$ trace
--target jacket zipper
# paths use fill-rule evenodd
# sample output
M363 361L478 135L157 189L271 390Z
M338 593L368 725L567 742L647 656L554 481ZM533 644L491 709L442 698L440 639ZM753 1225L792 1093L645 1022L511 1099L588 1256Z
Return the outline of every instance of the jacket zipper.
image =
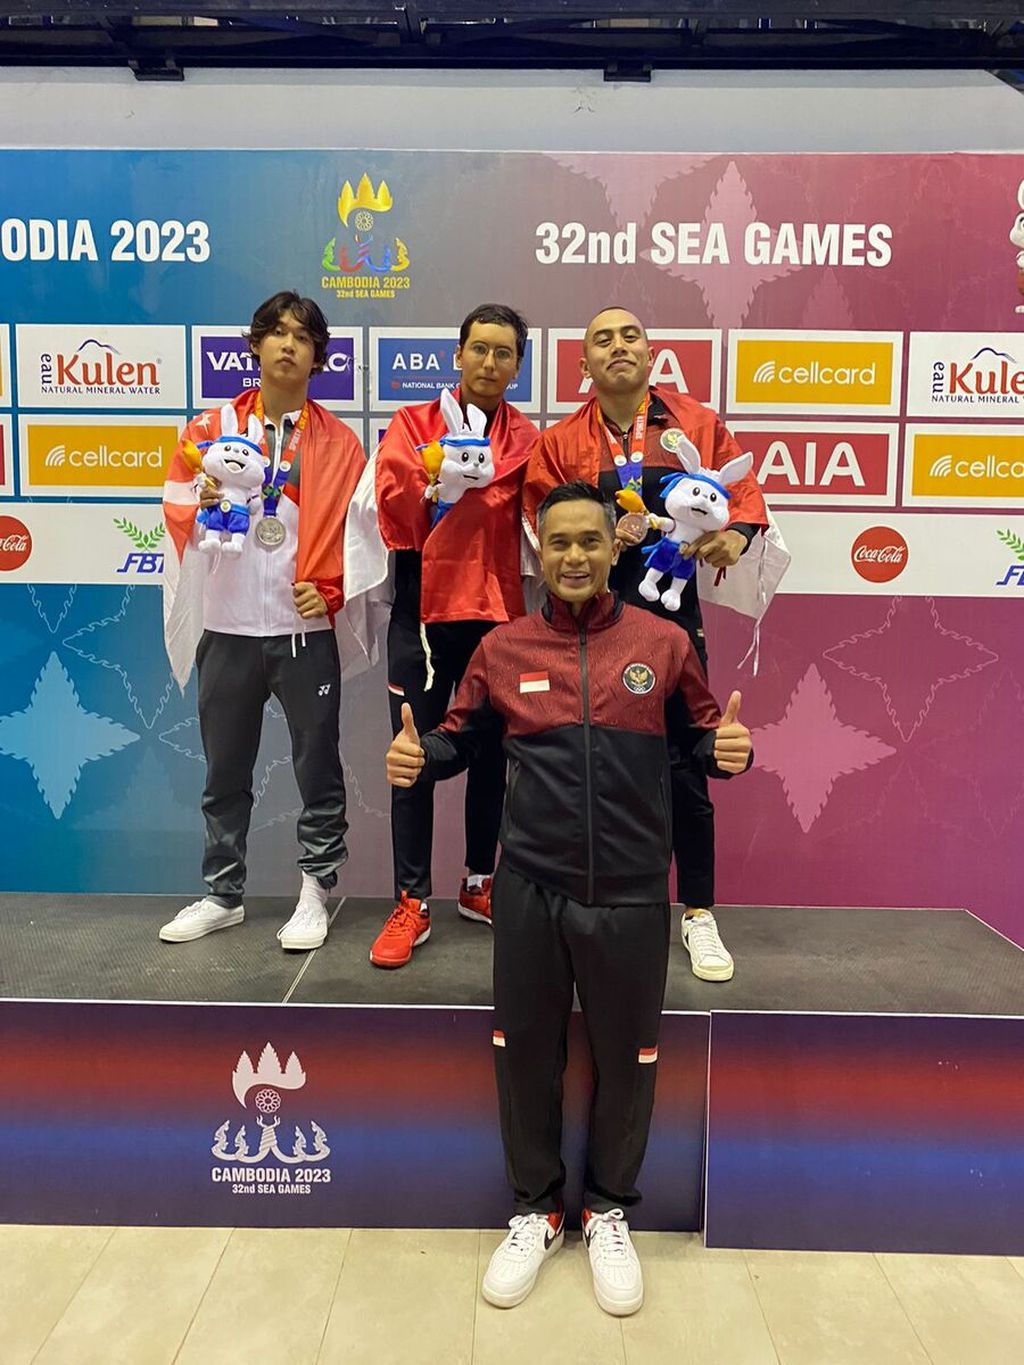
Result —
M589 684L587 636L583 627L578 627L580 654L583 713L584 768L585 788L587 859L587 904L592 904L594 897L594 841L590 729Z

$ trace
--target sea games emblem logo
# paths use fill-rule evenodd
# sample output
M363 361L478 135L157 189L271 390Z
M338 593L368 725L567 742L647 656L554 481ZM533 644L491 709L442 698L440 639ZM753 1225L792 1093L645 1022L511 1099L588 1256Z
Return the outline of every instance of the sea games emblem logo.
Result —
M393 299L412 285L408 271L411 263L406 243L391 231L391 220L384 217L392 212L394 203L390 190L383 179L375 191L368 176L364 173L354 192L350 180L345 181L337 200L337 213L341 227L324 246L321 263L324 273L321 280L321 289L333 292L338 299L384 300Z
M249 1120L238 1124L232 1135L232 1120L227 1118L215 1132L212 1156L222 1164L211 1168L211 1182L230 1186L232 1194L310 1194L313 1185L331 1182L331 1168L322 1164L330 1154L325 1130L311 1119L295 1120L285 1092L296 1092L305 1086L307 1077L295 1052L291 1053L283 1070L276 1052L268 1041L255 1068L247 1052L242 1051L232 1075L232 1093Z

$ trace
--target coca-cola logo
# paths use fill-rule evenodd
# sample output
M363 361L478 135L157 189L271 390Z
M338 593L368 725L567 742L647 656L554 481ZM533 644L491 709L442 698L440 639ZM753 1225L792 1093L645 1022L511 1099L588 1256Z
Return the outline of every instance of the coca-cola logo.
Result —
M851 560L856 571L861 577L870 582L881 583L895 579L906 567L909 555L907 543L901 533L889 527L872 527L861 533L855 540L851 549Z
M29 558L32 548L32 539L27 527L15 517L5 515L0 517L0 571L9 571L21 567Z

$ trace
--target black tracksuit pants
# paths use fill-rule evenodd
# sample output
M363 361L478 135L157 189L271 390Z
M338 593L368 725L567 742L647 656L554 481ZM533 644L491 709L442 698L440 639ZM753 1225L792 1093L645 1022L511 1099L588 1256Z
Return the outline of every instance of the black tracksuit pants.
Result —
M707 775L691 758L688 751L685 709L678 697L672 697L666 708L666 725L669 753L672 802L672 842L676 865L677 900L688 907L712 908L715 903L715 811L710 798ZM707 676L707 656L702 625L699 618L682 618L679 623L686 629Z
M401 728L401 703L410 703L418 733L423 734L441 724L474 650L495 623L474 621L432 624L424 627L430 656L425 651L419 621L405 613L392 612L387 639L389 702L393 734ZM431 867L433 837L434 783L422 777L412 788L391 788L391 817L395 899L403 892L422 900L432 894ZM484 743L467 770L464 813L465 865L473 873L490 874L494 869L505 789L506 763L499 735Z
M579 997L593 1061L594 1083L584 1187L584 1205L592 1211L627 1210L639 1201L636 1181L645 1153L654 1098L658 1033L664 996L670 937L670 905L584 906L523 878L502 862L495 876L492 894L494 938L494 1047L502 1134L508 1178L514 1192L516 1213L551 1212L559 1208L566 1171L561 1159L562 1085L574 983Z
M247 837L253 802L252 781L261 735L265 703L273 694L282 706L291 736L293 767L303 806L296 828L302 851L298 866L330 888L337 882L337 870L346 860L346 794L339 750L340 670L335 631L322 629L297 638L290 635L255 637L205 631L197 648L198 712L208 772L201 805L207 829L202 872L212 900L230 909L243 902Z

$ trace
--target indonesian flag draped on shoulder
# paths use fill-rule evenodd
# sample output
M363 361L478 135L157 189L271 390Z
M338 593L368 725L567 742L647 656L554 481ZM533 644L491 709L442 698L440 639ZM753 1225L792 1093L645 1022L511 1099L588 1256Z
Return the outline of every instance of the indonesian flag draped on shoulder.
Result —
M346 619L363 652L363 662L375 663L377 630L393 599L388 552L410 550L422 555L421 620L424 624L467 620L504 622L525 614L521 580L521 488L526 461L539 433L531 421L504 400L488 430L496 473L487 489L469 491L432 527L425 495L428 479L419 447L440 439L448 431L438 400L398 410L367 466L352 501L345 536Z
M730 487L730 522L753 525L761 529L737 564L728 570L715 570L701 563L698 570L700 600L727 606L758 621L763 616L790 562L790 555L752 472ZM597 397L593 397L579 409L542 433L531 456L523 488L523 530L534 550L539 551L536 533L537 509L552 487L576 479L598 484L602 449ZM716 470L744 452L715 412L686 395L652 385L651 391L667 409L671 425L678 427L699 451L702 468ZM665 462L672 462L666 451Z
M299 445L298 538L296 556L296 582L313 582L326 601L333 625L344 603L343 537L347 510L367 460L358 439L347 426L315 402L308 400L308 423ZM221 409L210 410L193 419L184 429L172 457L164 486L163 507L165 522L171 543L165 556L164 581L165 642L174 677L184 690L203 628L203 591L211 560L196 549L193 538L198 502L193 486L196 470L185 455L185 443L210 442L221 434ZM258 390L252 389L232 400L240 431L245 431L250 414L255 410ZM287 485L283 496L295 496Z

